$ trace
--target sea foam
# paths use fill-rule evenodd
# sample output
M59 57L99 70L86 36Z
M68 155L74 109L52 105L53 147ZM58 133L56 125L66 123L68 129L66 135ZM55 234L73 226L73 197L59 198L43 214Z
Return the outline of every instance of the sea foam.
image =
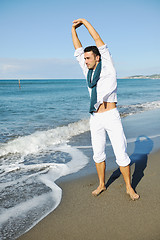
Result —
M30 229L59 205L62 195L62 190L56 185L55 181L61 177L78 171L84 167L88 162L88 158L79 150L74 147L67 145L70 138L89 130L89 120L80 120L80 121L64 126L49 130L36 132L27 136L17 138L6 143L1 144L0 148L1 170L1 184L0 188L2 200L2 204L0 212L0 239L14 239ZM68 160L63 159L63 155L66 154ZM56 153L60 153L58 160L56 157ZM52 157L55 153L55 161L52 161Z
M0 224L0 228L1 232L0 235L0 239L15 239L23 233L27 231L35 225L58 206L61 200L62 194L62 190L54 182L61 177L78 171L84 167L88 162L88 158L79 150L66 144L65 145L57 147L57 151L65 152L71 155L71 160L68 162L63 164L63 163L58 164L58 163L47 164L42 167L47 167L48 171L37 172L26 177L23 176L13 183L9 182L8 184L8 188L13 189L15 185L20 184L22 185L24 190L27 192L27 187L22 184L26 183L27 186L27 177L33 185L41 183L45 185L50 190L46 193L38 194L37 197L35 191L35 196L31 198L30 194L26 195L26 199L22 199L22 201L18 203L14 206L6 209L5 208L1 209ZM31 164L24 167L29 171L34 168ZM23 169L23 165L21 162L21 172ZM7 187L6 184L0 186L3 187ZM38 162L35 167L38 167Z
M44 131L38 131L30 135L16 138L17 139L12 140L7 143L4 143L0 145L0 157L10 154L21 154L21 156L25 156L28 154L37 154L41 152L47 150L45 151L50 150L53 146L66 143L72 137L85 132L89 130L89 121L87 120L80 120L80 121L73 123L69 124L66 126L58 127L50 130Z

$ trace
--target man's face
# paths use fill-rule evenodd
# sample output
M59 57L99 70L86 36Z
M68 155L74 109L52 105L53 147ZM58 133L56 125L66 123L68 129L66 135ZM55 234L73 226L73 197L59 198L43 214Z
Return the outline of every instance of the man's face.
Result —
M99 61L99 56L95 56L95 54L91 51L89 52L85 52L84 55L85 62L89 70L90 69L94 69L94 71Z

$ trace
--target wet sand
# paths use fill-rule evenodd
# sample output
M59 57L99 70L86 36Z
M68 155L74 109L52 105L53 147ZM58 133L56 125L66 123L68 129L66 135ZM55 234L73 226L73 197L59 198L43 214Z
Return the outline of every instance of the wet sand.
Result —
M140 195L140 199L133 202L125 192L125 185L122 176L117 168L115 171L106 171L106 180L107 190L97 197L93 197L91 193L97 186L98 181L96 173L94 174L74 180L58 182L63 191L62 201L55 211L51 213L28 232L19 238L19 240L92 240L118 240L133 240L137 239L144 240L160 240L160 184L160 151L150 154L138 154L139 161L133 161L131 167L132 185ZM136 154L131 158L136 160Z

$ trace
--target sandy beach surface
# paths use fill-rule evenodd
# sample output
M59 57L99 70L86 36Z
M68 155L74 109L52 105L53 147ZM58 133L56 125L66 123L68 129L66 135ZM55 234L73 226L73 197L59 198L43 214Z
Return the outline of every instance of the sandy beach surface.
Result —
M140 199L133 202L125 192L125 185L123 179L118 170L106 172L106 180L107 190L97 197L93 197L91 193L97 186L98 179L96 174L92 174L88 176L74 180L57 183L63 190L62 202L55 211L50 214L29 231L20 237L19 240L76 240L98 240L107 240L114 239L133 240L137 239L142 240L160 240L160 184L160 151L147 155L143 153L140 157L140 161L131 165L131 170L132 184L136 187L136 191L140 194Z

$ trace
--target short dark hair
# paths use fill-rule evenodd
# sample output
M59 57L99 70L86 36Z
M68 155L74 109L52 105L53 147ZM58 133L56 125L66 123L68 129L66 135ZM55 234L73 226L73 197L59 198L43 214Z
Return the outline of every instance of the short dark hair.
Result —
M95 55L95 56L99 56L101 61L101 55L97 47L95 46L89 46L85 48L84 51L84 52L88 52L92 51Z

